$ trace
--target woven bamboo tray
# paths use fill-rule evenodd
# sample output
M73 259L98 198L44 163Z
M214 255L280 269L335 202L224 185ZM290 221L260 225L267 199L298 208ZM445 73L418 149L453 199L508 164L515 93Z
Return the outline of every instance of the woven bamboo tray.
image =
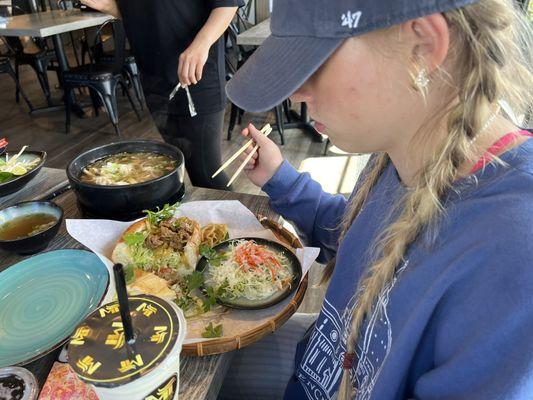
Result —
M307 273L302 280L291 301L281 312L262 325L251 330L243 332L239 336L223 337L219 339L210 339L205 341L188 344L184 344L182 348L182 354L190 356L203 356L219 354L239 349L247 346L257 341L280 328L297 310L303 300L308 284L308 277ZM271 230L280 241L293 248L301 248L302 244L298 238L278 223L258 215L258 219L264 227Z

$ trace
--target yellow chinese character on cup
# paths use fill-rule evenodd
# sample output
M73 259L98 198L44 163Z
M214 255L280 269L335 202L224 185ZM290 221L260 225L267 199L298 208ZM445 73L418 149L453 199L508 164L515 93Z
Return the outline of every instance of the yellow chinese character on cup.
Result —
M167 326L158 326L154 327L155 334L151 336L150 341L159 344L163 343L164 340L167 333Z
M101 318L103 318L107 315L105 314L115 314L119 312L120 311L119 306L118 304L110 304L112 305L107 305L104 307L99 309L99 311Z
M120 367L118 370L122 373L128 372L144 365L141 355L138 354L133 361L129 359L120 362Z
M82 327L78 327L74 334L73 334L71 338L70 345L82 345L85 343L84 340L90 333L90 328L86 326L80 326Z
M159 389L158 388L157 395L158 397L151 395L150 396L145 398L145 400L167 400L171 399L174 393L174 383L176 379L174 376L163 388Z
M147 317L149 317L157 312L157 309L153 306L146 303L142 303L139 307L136 308L136 310L141 312Z
M93 358L90 356L86 356L82 359L78 360L76 364L78 368L80 368L84 373L85 371L88 375L92 375L102 364L99 362L95 363Z
M123 325L122 322L118 321L119 322L113 322L112 327L117 329L114 329L113 333L108 335L105 342L106 345L113 346L113 349L118 349L122 347L124 345L125 341L125 337L123 329Z

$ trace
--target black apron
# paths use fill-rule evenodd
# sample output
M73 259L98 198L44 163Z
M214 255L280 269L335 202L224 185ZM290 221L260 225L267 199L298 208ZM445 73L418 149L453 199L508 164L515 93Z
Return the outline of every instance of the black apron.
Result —
M207 20L213 8L227 6L237 6L240 0L118 0L119 7L130 44L140 70L145 96L160 97L162 105L178 81L177 71L179 55L188 47ZM225 104L225 93L224 42L222 36L210 49L208 59L204 67L203 76L199 83L190 87L190 92L199 115L217 112L223 109ZM179 116L186 116L189 112L185 90L179 90L173 101L168 104L168 113Z

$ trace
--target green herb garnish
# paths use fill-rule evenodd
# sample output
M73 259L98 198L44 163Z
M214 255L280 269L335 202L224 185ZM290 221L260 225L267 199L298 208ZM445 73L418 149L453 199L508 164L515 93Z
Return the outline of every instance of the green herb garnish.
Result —
M15 175L9 172L0 172L0 183L3 183L8 181L14 178L15 176Z
M202 337L207 338L214 338L221 337L222 335L222 324L217 325L213 325L212 321L210 324L206 326L204 332L202 333Z
M216 304L217 296L217 291L212 287L207 287L205 290L206 299L203 300L203 311L206 312L210 311L211 307L215 305Z
M147 216L148 221L151 226L157 226L163 221L167 220L173 217L176 211L180 204L181 203L176 203L172 205L166 204L160 210L158 206L156 211L144 210Z
M174 300L174 303L185 312L186 311L187 311L192 307L196 305L196 304L193 298L188 295L182 295L184 296L180 296Z
M129 233L124 236L124 240L127 245L130 246L138 245L144 243L145 240L147 235L143 232L136 232L134 233Z
M196 271L191 274L185 277L186 284L187 288L186 287L187 292L189 292L198 288L202 287L203 283L204 285L204 280L203 273Z
M134 267L133 264L129 264L125 266L124 265L123 269L125 276L126 285L127 284L129 284L133 282L135 277Z
M206 245L201 245L199 250L200 254L201 255L208 259L210 265L215 266L219 266L223 263L222 262L227 260L228 259L227 255L218 253L212 248Z

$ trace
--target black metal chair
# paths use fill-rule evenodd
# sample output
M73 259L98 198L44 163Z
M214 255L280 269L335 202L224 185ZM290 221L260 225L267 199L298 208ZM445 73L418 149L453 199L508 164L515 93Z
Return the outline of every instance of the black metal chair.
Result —
M131 84L136 97L139 103L141 110L144 110L144 106L143 106L145 99L141 83L139 70L134 57L130 50L126 49L125 56L123 72L124 75ZM105 52L100 55L96 55L97 61L98 63L107 64L114 64L114 54Z
M13 59L15 64L15 73L18 80L20 77L20 65L29 65L36 73L39 83L47 101L48 105L52 105L50 89L47 73L48 68L51 62L55 59L55 55L52 50L39 48L38 52L32 53L27 53L20 38L16 37L2 37L3 40L10 52L9 57ZM16 95L16 101L19 102L19 92L17 88Z
M46 40L41 38L30 38L36 51L32 52L27 52L23 43L19 37L4 37L3 39L10 52L9 57L13 59L15 66L15 73L18 80L20 75L20 65L29 65L35 72L42 90L45 96L48 105L52 105L50 86L47 74L47 70L57 70L56 62L56 56L54 50L48 47ZM21 15L39 12L34 3L27 0L13 0L11 13L14 15ZM16 101L19 102L19 92L17 88L16 95Z
M83 34L79 41L81 48L81 64L85 64L85 56L87 55L90 62L94 62L111 65L114 64L114 53L110 52L103 52L102 46L98 46L95 50L89 43L89 39L91 31L84 29ZM143 105L145 99L141 84L139 70L134 57L130 50L127 49L125 53L124 68L123 73L132 86L137 99L140 105L141 110L145 109ZM57 3L59 8L63 10L67 9L66 0L58 0ZM79 66L76 46L74 46L76 60ZM71 37L72 42L74 43L73 37Z
M70 129L70 121L72 104L69 96L70 92L76 88L84 87L88 88L92 99L96 115L98 115L98 106L100 102L104 105L114 127L116 132L120 137L120 132L118 124L118 110L116 92L117 85L120 85L126 94L140 122L141 117L126 86L122 72L124 66L126 37L123 25L119 20L110 20L99 27L93 48L102 47L97 44L100 39L102 30L106 26L111 25L113 29L113 38L115 47L113 64L93 63L73 68L63 74L63 79L66 103L66 132L69 133Z
M9 58L5 57L0 57L0 74L6 73L12 78L15 83L17 93L20 93L27 104L30 110L30 112L33 111L33 106L22 89L20 82L10 62Z

